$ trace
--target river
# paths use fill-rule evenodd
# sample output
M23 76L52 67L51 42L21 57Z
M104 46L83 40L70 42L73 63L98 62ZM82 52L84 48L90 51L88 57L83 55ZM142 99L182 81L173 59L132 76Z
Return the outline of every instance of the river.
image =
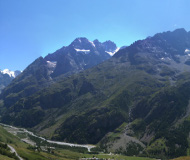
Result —
M83 144L77 144L62 142L58 141L54 141L46 139L40 136L35 135L34 133L23 128L20 128L5 124L1 123L0 124L0 125L6 127L11 128L15 130L15 132L21 132L26 133L32 136L36 137L40 139L49 142L47 143L62 145L64 146L77 147L87 148L90 153L90 150L95 147L94 145L90 145L86 144L82 145ZM17 130L19 131L16 131Z

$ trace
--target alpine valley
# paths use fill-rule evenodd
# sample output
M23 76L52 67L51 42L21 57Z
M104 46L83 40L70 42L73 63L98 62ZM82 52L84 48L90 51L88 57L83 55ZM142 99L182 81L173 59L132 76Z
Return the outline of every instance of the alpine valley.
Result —
M190 33L183 29L176 29L178 30L160 33L142 40L137 41L127 47L118 48L114 42L108 41L102 43L97 40L92 42L85 38L76 38L69 46L63 47L55 52L44 57L40 57L31 64L18 76L13 80L6 74L0 73L0 81L4 88L0 96L0 119L1 123L29 129L41 136L54 140L80 144L92 144L96 145L95 151L108 153L109 152L131 156L135 155L138 156L159 158L166 159L182 156L188 156L190 153L190 67Z

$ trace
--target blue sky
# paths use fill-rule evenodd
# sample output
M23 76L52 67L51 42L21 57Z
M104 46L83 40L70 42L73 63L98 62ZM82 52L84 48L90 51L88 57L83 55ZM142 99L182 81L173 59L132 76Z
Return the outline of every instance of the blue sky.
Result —
M143 39L156 33L171 30L171 31L177 28L184 28L188 31L190 31L190 23L189 18L190 12L189 8L190 4L190 0L92 0L94 1L88 0L0 0L0 69L8 68L12 70L22 70L33 61L40 56L44 56L55 51L63 46L69 45L76 37L86 37L90 40L99 39L100 41L113 40L118 46L129 45L136 40Z

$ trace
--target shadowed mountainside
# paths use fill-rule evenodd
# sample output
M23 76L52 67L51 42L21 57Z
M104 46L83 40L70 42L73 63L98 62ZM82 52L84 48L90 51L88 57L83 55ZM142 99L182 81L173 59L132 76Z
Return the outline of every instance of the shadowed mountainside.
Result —
M190 86L189 62L190 60L190 33L181 28L172 32L166 32L157 34L144 40L136 41L130 46L120 50L110 59L96 66L79 73L68 76L60 75L56 82L28 96L18 96L12 91L2 93L2 107L5 109L1 119L2 122L24 127L31 128L41 134L53 139L62 140L75 143L91 143L95 144L99 142L101 148L107 150L111 150L113 145L121 138L122 134L129 135L124 138L134 137L135 138L130 145L123 145L126 147L114 147L114 152L128 154L127 149L136 155L144 155L162 157L175 157L188 154L189 148L188 144L190 128L189 114ZM12 99L16 97L14 103L10 103L10 98ZM122 124L126 124L123 128L118 129ZM40 77L43 85L44 77ZM111 137L109 133L113 133Z

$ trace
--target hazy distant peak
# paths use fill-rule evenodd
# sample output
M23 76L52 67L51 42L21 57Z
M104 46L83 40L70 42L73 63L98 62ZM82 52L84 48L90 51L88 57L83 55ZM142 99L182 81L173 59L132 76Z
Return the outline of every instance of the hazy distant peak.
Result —
M96 43L100 43L101 42L97 39L96 39L92 42Z
M113 43L116 44L114 42L110 40L106 40L106 41L102 43Z
M187 33L187 32L184 28L180 28L173 31L174 32Z
M123 49L129 46L123 46L121 47L119 48L121 49Z
M22 72L17 70L18 71L12 71L8 69L4 69L2 72L0 69L0 71L2 74L6 74L10 76L8 77L14 78L20 74Z

